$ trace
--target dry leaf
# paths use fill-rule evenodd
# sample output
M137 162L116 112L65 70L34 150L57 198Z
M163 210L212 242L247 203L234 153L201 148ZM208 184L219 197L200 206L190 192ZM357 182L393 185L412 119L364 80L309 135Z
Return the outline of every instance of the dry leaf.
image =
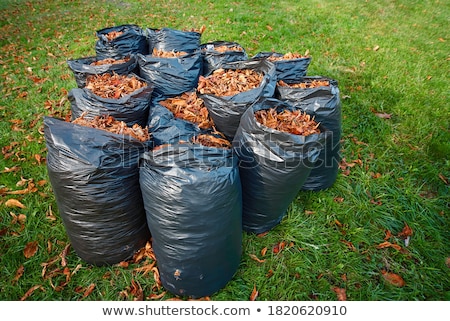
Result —
M354 251L356 251L356 249L354 245L353 246L352 242L344 240L341 240L339 241L345 244L346 244L349 249L349 250Z
M256 285L254 285L254 287L250 296L250 301L255 301L257 298L259 293L256 288Z
M260 263L264 263L265 261L265 259L259 259L256 255L252 254L249 254L250 257L254 260Z
M382 270L381 272L384 279L389 283L393 285L398 287L402 287L405 285L405 281L403 279L400 275Z
M24 266L22 265L17 269L14 279L12 281L13 284L17 282L22 276L24 272Z
M383 119L390 119L392 115L393 114L383 113L375 113L376 116Z
M440 174L438 175L441 180L447 185L448 185L450 184L448 179L445 177L444 176L442 173L438 173Z
M38 249L38 243L37 241L34 241L27 243L23 251L24 256L28 259L29 258L35 255Z
M144 297L143 290L139 282L138 282L133 279L132 278L130 290L130 294L134 296L134 301L143 301Z
M413 232L411 228L408 226L406 222L405 222L402 230L397 236L404 239L410 236L412 236Z
M264 247L261 251L261 253L260 251L261 256L265 256L267 252L268 248L266 247Z
M61 255L61 263L62 267L65 267L67 265L67 261L66 257L69 253L70 249L70 243L66 245L63 251L62 250L60 257Z
M378 244L376 248L379 249L387 248L391 247L395 249L400 251L401 250L402 250L401 246L397 244L394 244L388 241L384 241L386 242L383 242L379 244Z
M390 230L386 230L385 233L385 237L384 239L385 241L392 237L392 234Z
M346 293L346 289L344 288L333 287L332 290L336 293L338 302L339 301L345 301L347 300Z
M21 297L20 301L23 301L27 299L35 290L40 288L43 289L41 285L36 285L32 287Z
M447 257L445 262L447 267L450 268L450 257Z
M82 298L83 299L90 295L93 291L96 285L94 284L96 283L91 283L88 287L84 292Z
M4 204L5 206L10 207L18 207L23 209L26 208L21 202L16 199L8 199Z

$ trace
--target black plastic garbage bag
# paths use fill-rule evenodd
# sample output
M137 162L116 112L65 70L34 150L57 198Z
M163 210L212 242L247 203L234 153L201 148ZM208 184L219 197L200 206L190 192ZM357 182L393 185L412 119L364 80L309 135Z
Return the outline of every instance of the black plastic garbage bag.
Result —
M218 69L222 64L238 61L243 61L248 60L248 56L244 48L239 44L235 42L219 41L214 41L199 45L199 49L203 57L203 68L202 75L206 76L211 74L213 70ZM230 48L224 52L223 50L219 51L215 48Z
M305 56L307 57L285 60L278 60L273 62L276 68L276 76L277 80L282 79L286 81L293 81L297 80L302 77L306 76L308 68L310 64L311 60L311 56ZM266 59L270 57L282 57L284 54L276 52L260 52L253 57L253 59Z
M194 123L175 117L171 111L165 107L159 104L159 101L164 100L164 97L159 96L152 99L148 120L148 128L152 135L155 146L166 144L173 144L182 141L190 141L191 138L201 132L200 128Z
M92 63L102 60L94 56L70 60L67 60L67 63L74 75L78 88L82 88L86 86L86 80L88 76L93 75L108 73L115 73L121 75L126 75L138 72L137 60L134 54L126 57L125 58L127 60L121 63L116 63L97 65L92 65Z
M320 126L321 133L307 136L295 135L266 127L257 121L254 114L258 110L267 109L276 107L278 111L294 109L291 105L273 98L261 98L252 105L243 115L237 132L233 142L233 148L238 156L241 181L243 190L243 229L248 232L259 233L268 231L277 225L284 217L290 204L295 198L301 187L306 180L323 146L329 132Z
M147 38L144 34L143 30L138 26L133 24L125 24L123 25L115 26L106 28L96 31L96 34L98 39L95 44L96 56L100 58L100 59L109 58L119 59L132 54L137 54L139 53L144 55L148 54L148 45ZM109 41L107 35L112 32L122 33Z
M86 118L93 118L94 116L109 115L120 121L124 121L127 125L131 126L136 123L143 127L147 125L149 111L153 89L153 85L135 75L131 74L128 76L136 78L147 83L147 86L141 88L136 90L130 94L117 99L111 98L104 98L97 95L87 88L74 88L69 91L68 98L71 105L72 119L73 120L79 117L84 113Z
M115 264L130 257L150 239L142 197L139 186L139 172L138 163L139 157L145 150L144 144L132 138L74 124L54 118L44 117L45 138L48 151L47 162L48 173L62 220L73 248L80 258L90 264L99 265Z
M151 54L154 49L165 51L174 51L179 52L183 51L189 53L196 51L200 45L201 34L200 32L192 31L179 30L168 28L154 29L156 28L145 28L149 46L149 53Z
M330 86L323 86L315 88L295 88L277 85L276 96L281 100L286 101L296 107L300 108L309 114L314 116L315 120L319 122L332 132L332 139L327 140L325 147L321 152L315 166L303 186L302 190L323 190L333 185L337 178L339 170L340 156L341 122L341 105L339 88L336 80L321 76L305 77L293 83L311 82L315 80L322 80L329 81Z
M155 57L151 55L138 55L138 64L140 72L140 76L146 80L154 84L155 90L154 88L155 94L159 94L163 96L175 96L191 90L197 86L199 77L201 75L203 62L201 55L198 53L192 53L176 58L169 58Z
M265 60L247 60L228 63L221 65L220 68L227 69L251 69L264 74L264 77L259 87L251 90L239 93L233 96L218 96L210 94L198 94L204 101L209 113L215 124L217 129L223 133L229 140L232 140L238 128L241 117L244 113L254 101L262 97L272 97L275 92L276 85L275 68L273 64Z
M211 148L193 144L174 144L142 154L140 169L140 184L143 196L148 223L152 236L152 244L155 254L162 284L164 288L176 295L195 297L209 296L222 288L232 279L240 263L242 248L242 198L237 160L230 149Z

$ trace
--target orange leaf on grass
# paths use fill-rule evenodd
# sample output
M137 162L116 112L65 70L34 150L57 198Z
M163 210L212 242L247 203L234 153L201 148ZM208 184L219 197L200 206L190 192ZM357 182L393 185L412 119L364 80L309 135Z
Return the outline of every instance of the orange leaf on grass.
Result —
M252 254L249 254L250 258L260 263L264 263L265 261L265 259L259 259L256 255Z
M395 286L399 287L403 287L406 283L402 277L400 275L382 270L381 272L384 279L389 283Z
M4 204L5 206L10 207L18 207L23 209L26 208L21 202L16 199L10 198L12 199L8 199Z
M394 244L388 241L384 241L386 242L383 242L377 245L377 249L380 249L392 247L393 248L400 251L402 248L398 244Z
M35 255L38 249L38 243L37 241L34 241L27 243L23 251L24 256L28 259L29 258Z
M408 226L406 222L405 221L404 226L402 230L397 236L403 238L407 238L407 237L412 235L413 233L412 229Z
M91 283L86 289L83 294L82 299L83 299L90 295L93 291L96 285L94 284L96 283Z
M24 272L24 266L22 265L17 269L14 279L12 281L13 284L19 280L22 276Z
M255 301L258 296L259 293L256 288L256 285L254 285L254 287L250 296L250 301Z
M36 285L32 287L20 298L20 301L24 301L25 300L36 290L40 288L43 289L41 285Z
M333 287L332 290L336 293L338 302L339 301L345 301L347 300L346 293L346 289L344 288Z

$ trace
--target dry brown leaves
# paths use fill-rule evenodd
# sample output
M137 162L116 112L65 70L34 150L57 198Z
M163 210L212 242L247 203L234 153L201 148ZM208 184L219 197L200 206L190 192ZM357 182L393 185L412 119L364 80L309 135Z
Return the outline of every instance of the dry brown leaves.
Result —
M333 287L332 290L336 293L338 302L339 301L346 301L347 299L346 293L346 289L345 288Z
M86 80L86 84L85 88L91 90L95 94L103 98L118 99L127 95L139 89L147 86L146 83L133 76L122 75L105 73L106 74L92 75L88 76Z
M311 116L305 113L300 110L288 111L290 110L284 110L281 112L277 112L276 108L272 108L264 110L259 110L255 112L255 117L258 122L268 127L281 131L286 132L297 135L308 136L308 135L320 133L320 130L318 129L319 125Z
M111 41L120 36L125 32L122 31L112 31L110 32L105 35L108 41Z
M209 115L208 109L205 107L203 99L197 96L196 92L188 92L175 97L165 99L159 103L171 111L175 117L183 119L189 121L198 125L202 129L212 128L214 125L213 121Z
M226 139L217 137L213 135L205 134L201 134L192 138L192 142L196 144L198 144L209 147L214 147L219 148L230 149L231 147L231 143L227 140Z
M306 54L304 55L297 53L293 53L289 52L281 56L277 56L273 55L268 57L267 59L270 61L276 61L291 60L296 59L305 58L309 57L308 52L304 53Z
M81 116L72 121L72 123L87 127L99 129L104 130L117 134L124 135L128 135L134 138L143 142L149 140L150 136L149 132L147 127L143 128L139 125L135 123L132 127L128 127L125 122L116 120L111 116L96 116L90 120L84 118L84 115Z
M152 52L152 56L154 57L163 58L176 58L187 55L187 52L181 51L177 52L173 51L165 51L154 48Z
M251 69L228 69L228 70L220 68L216 70L210 75L206 77L200 76L197 90L202 94L212 94L218 96L230 96L256 88L260 85L263 79L263 74Z
M96 66L111 64L120 64L128 62L130 59L130 57L126 57L122 59L107 58L95 61L89 65Z
M382 270L381 273L384 279L384 280L393 285L398 287L402 287L405 286L406 283L403 278L399 275L394 273L388 272L386 270Z
M330 82L327 80L315 80L314 78L314 80L297 83L289 84L283 81L284 80L279 80L277 84L280 86L294 88L298 88L305 89L310 88L325 87L330 86Z

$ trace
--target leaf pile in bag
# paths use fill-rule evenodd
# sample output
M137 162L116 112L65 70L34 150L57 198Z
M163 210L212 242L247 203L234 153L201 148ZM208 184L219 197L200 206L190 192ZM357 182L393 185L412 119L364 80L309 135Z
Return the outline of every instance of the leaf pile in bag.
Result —
M87 127L105 130L112 133L123 135L128 135L134 138L143 142L148 141L150 137L150 135L147 128L143 128L137 124L135 124L131 127L128 127L125 122L116 120L111 116L96 116L92 119L85 119L83 115L72 121L72 123Z
M159 102L159 104L165 107L171 111L176 118L180 118L189 121L198 125L202 129L212 128L214 124L212 120L209 115L208 110L204 104L204 100L197 96L196 91L192 92L188 92L184 93L179 96L168 98Z
M124 31L117 31L113 30L113 31L108 32L105 36L108 41L111 41L120 36L124 34Z
M272 108L268 109L263 109L255 112L255 117L258 122L270 128L297 135L307 136L320 133L319 124L309 115L298 109L292 111L287 109L277 112L276 108Z
M106 74L91 75L87 77L86 84L85 88L91 90L95 94L103 98L111 98L118 99L127 95L139 89L147 86L147 84L133 76L122 75L105 73Z
M216 137L215 135L205 134L201 134L192 138L192 143L203 145L201 146L212 147L230 149L231 147L231 143L227 140L223 138Z
M280 86L288 87L293 88L300 88L304 89L309 88L326 87L330 86L330 82L328 80L316 79L312 79L314 80L297 83L295 83L289 84L282 80L281 80L276 83Z
M171 51L165 51L154 48L152 52L152 56L162 58L176 58L184 56L188 54L187 52L183 51L181 51L177 52L173 50Z
M241 46L233 45L229 46L225 45L218 45L216 46L212 46L212 48L208 47L203 48L204 51L209 50L213 50L222 53L224 53L228 51L244 51L244 50Z
M99 60L94 61L91 63L89 64L92 66L96 66L112 64L121 64L130 61L130 57L129 56L121 59L107 58L106 58Z
M260 85L263 79L263 74L252 69L228 69L228 70L220 68L214 71L211 75L206 77L200 76L197 90L202 94L212 94L218 96L230 96L256 88Z
M267 57L268 60L273 62L276 61L290 60L297 59L305 58L309 58L310 57L306 54L304 55L297 53L293 53L289 52L280 56L274 55Z

